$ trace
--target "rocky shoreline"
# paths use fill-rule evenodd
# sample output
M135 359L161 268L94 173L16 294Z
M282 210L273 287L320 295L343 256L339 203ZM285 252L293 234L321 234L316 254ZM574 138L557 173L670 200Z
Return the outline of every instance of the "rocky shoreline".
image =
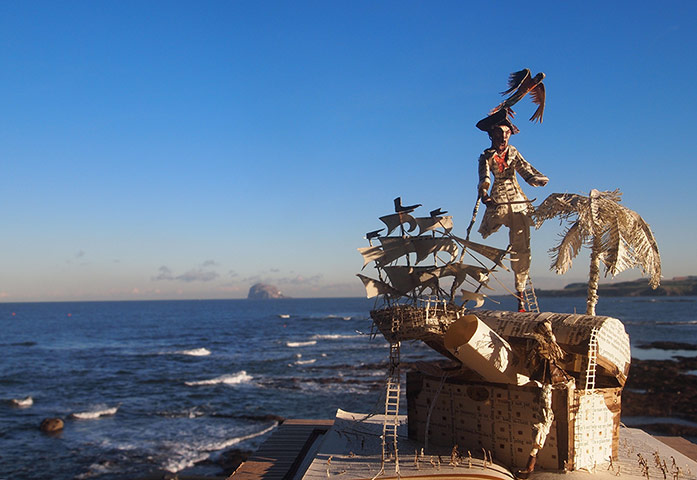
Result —
M627 382L622 395L622 417L654 417L657 421L649 421L635 426L653 434L683 436L694 442L697 438L697 426L687 424L688 422L697 423L697 353L696 356L674 356L669 359L659 360L640 360L633 357ZM697 351L697 345L678 342L654 342L637 347L668 350ZM685 419L685 424L677 422Z
M598 294L602 297L632 297L643 296L654 297L697 296L697 276L689 276L662 280L660 286L655 290L650 287L646 279L640 279L631 281L600 284L598 290ZM536 289L536 293L538 297L587 297L587 283L572 283L567 285L563 289L551 290Z

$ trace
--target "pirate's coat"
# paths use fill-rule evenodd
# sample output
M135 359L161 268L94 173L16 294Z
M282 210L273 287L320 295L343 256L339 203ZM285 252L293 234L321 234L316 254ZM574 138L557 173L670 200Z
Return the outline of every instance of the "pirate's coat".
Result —
M522 291L527 280L530 262L530 233L529 229L532 224L531 216L534 210L533 206L523 192L517 180L516 171L528 184L533 177L543 175L525 160L515 147L509 145L502 154L498 154L494 148L486 149L479 158L479 192L485 192L491 187L490 197L496 205L488 205L478 232L485 238L495 232L503 225L509 227L509 238L512 249L511 264L516 280L516 290ZM491 173L494 177L494 182L491 186Z

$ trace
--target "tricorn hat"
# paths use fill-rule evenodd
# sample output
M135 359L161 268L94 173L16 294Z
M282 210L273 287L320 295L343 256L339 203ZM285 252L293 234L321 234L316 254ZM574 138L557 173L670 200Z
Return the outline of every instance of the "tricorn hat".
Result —
M511 129L511 134L517 134L519 130L510 120L507 109L505 108L501 108L478 122L476 125L477 128L488 133L496 126L503 125Z

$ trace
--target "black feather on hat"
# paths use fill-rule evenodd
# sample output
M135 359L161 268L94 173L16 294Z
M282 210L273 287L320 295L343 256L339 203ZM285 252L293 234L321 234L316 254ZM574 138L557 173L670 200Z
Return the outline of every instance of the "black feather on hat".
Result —
M517 134L519 130L510 120L507 109L503 108L479 121L476 125L477 128L488 133L496 126L504 125L511 129L511 134Z

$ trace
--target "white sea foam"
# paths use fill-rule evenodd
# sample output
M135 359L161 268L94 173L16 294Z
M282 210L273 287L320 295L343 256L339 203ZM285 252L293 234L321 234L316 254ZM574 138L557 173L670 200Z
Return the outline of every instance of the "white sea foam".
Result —
M176 351L173 353L178 354L192 356L207 356L211 354L211 352L206 348L195 348L195 349Z
M356 337L356 335L352 335L330 334L316 334L311 337L312 339L319 340L330 339L328 340L347 339L352 339Z
M188 386L199 386L206 385L225 384L232 385L239 384L248 383L252 380L252 376L247 374L246 371L243 370L234 374L223 375L212 379L188 382L184 382Z
M298 360L294 363L297 365L305 365L312 364L316 362L316 359L311 359L307 360Z
M177 458L168 459L162 466L162 469L169 472L174 473L193 466L197 463L207 459L210 455L207 453L198 451L198 450L177 451Z
M279 422L274 422L271 426L250 434L223 440L196 445L180 445L176 452L176 458L170 458L161 466L165 470L174 473L193 466L197 463L210 457L212 452L223 450L247 440L263 435L276 428Z
M286 346L292 348L309 346L316 345L317 341L315 340L310 340L312 341L298 342L286 342Z
M168 411L158 412L158 415L168 418L187 418L191 419L201 417L207 414L198 407L193 407L191 408L182 410Z
M325 317L327 319L341 319L347 321L352 319L352 317L350 316L343 316L334 314L330 314Z
M369 387L366 385L344 384L328 384L311 381L302 383L301 386L302 390L306 392L330 392L336 395L357 394L363 394L367 393Z
M73 419L96 419L103 416L108 416L115 415L119 407L104 408L100 407L95 407L98 409L82 412L72 413L69 417Z
M96 476L110 473L114 471L114 466L108 463L104 464L94 463L89 466L88 471L78 475L75 478L79 480L87 479Z
M31 396L27 396L27 397L19 399L11 399L10 402L12 406L20 408L27 408L33 405L33 399Z
M265 434L269 432L278 426L278 422L275 422L270 426L257 432L251 433L246 435L225 440L218 442L213 442L204 447L205 451L212 452L225 449L242 442Z
M211 354L211 351L203 347L198 348L181 350L171 350L158 352L158 355L174 355L197 356L207 356Z

